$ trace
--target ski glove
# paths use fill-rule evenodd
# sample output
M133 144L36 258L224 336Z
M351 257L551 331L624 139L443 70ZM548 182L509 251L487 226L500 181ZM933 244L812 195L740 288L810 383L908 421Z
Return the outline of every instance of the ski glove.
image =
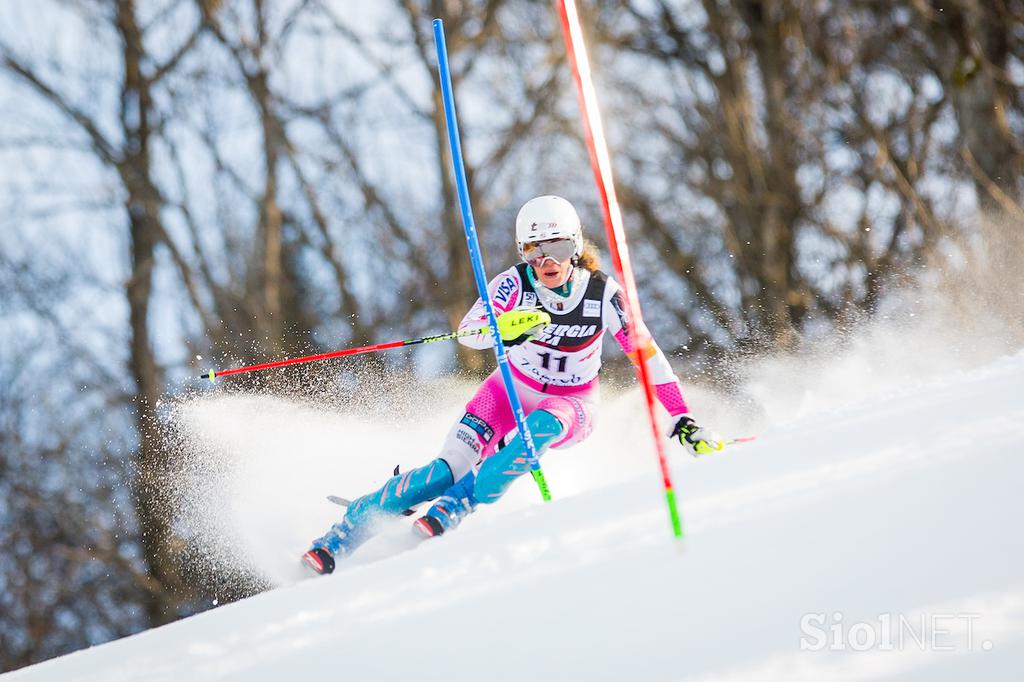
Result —
M551 316L543 310L529 309L514 309L501 314L497 318L499 332L505 346L513 346L521 344L539 334L542 329L551 323Z
M699 426L690 414L683 414L678 419L668 436L674 439L678 438L679 442L691 452L695 457L720 451L724 448L724 441L708 428Z

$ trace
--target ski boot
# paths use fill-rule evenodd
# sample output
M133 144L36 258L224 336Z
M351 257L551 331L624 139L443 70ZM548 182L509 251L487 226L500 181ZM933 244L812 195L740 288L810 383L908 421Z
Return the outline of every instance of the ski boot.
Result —
M474 511L479 503L492 503L501 497L516 478L531 469L522 442L518 434L505 447L483 461L477 474L470 472L438 498L423 517L414 522L414 530L424 538L435 537L457 527L463 519ZM532 435L538 456L563 434L564 429L560 421L551 413L545 410L536 410L527 417L527 425Z
M413 529L424 539L438 536L458 526L462 519L469 515L476 509L477 501L474 495L475 476L473 472L469 472L455 484L446 490L442 496L437 499L426 513L414 523Z
M429 464L402 474L397 473L378 490L357 499L350 504L343 519L332 526L327 533L313 542L311 548L302 557L303 562L316 574L332 574L336 564L335 559L347 556L372 537L375 530L376 522L387 516L397 516L424 502L435 498L452 485L452 475L449 467L443 459L436 459Z

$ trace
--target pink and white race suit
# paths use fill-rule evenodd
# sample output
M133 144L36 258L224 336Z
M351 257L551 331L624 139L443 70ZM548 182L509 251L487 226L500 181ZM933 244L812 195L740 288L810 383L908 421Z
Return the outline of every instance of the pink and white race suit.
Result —
M598 373L601 367L602 338L607 330L633 362L644 361L655 385L656 395L669 414L675 416L688 411L677 379L668 361L653 340L639 351L627 333L626 310L621 286L601 272L574 268L570 296L564 297L532 281L531 267L523 262L499 274L488 284L488 293L497 315L515 308L541 307L551 315L552 323L530 341L506 349L518 393L526 414L541 408L553 414L565 428L562 436L552 447L565 447L582 441L592 432L599 393ZM467 405L464 417L451 430L440 455L449 466L456 481L495 451L504 437L515 430L515 422L498 370L487 378ZM458 327L460 331L486 326L486 312L479 298ZM460 338L462 344L479 349L491 348L494 340L488 335Z

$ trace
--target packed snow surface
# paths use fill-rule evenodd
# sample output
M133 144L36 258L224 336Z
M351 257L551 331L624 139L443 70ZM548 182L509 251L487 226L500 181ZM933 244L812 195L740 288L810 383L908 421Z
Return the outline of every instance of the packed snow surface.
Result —
M302 580L296 572L297 557L341 512L324 495L358 495L383 482L396 462L407 468L428 461L472 387L460 387L423 400L431 415L420 420L367 419L270 396L212 394L180 405L180 420L203 438L194 457L217 464L182 480L181 521L208 550L209 561L246 567L276 589L151 631L11 673L4 680L280 680L284 679L609 680L1020 680L1024 666L1024 353L960 364L918 340L888 338L887 343L854 344L832 358L765 362L745 379L743 409L709 393L691 393L698 414L729 437L758 433L759 439L698 460L672 450L673 472L684 518L685 540L672 539L653 452L636 390L606 395L597 432L583 445L544 458L555 501L543 505L527 476L498 505L483 508L453 534L409 548L409 520L394 523L332 576Z

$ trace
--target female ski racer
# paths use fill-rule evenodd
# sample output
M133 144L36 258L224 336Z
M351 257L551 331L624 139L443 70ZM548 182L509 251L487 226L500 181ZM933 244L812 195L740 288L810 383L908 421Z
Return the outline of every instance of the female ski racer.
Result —
M595 251L584 243L580 220L571 202L556 196L541 196L526 202L516 217L516 240L522 262L494 277L488 287L517 388L538 455L549 447L564 448L580 442L591 434L596 407L603 334L608 330L633 362L645 361L658 398L675 423L669 435L697 456L723 449L722 441L708 429L700 427L688 410L677 379L663 353L652 340L639 350L627 333L626 308L621 286L598 270ZM350 554L373 534L377 521L435 499L427 513L416 521L413 528L425 537L434 537L454 528L480 503L495 503L516 478L530 469L499 372L493 371L466 406L465 414L452 428L437 459L419 468L394 476L379 489L352 501L343 519L316 541L302 559L318 574L332 573L336 559ZM483 303L479 299L460 324L459 330L485 327L487 318ZM464 345L484 350L493 346L490 336L483 334L459 338Z

